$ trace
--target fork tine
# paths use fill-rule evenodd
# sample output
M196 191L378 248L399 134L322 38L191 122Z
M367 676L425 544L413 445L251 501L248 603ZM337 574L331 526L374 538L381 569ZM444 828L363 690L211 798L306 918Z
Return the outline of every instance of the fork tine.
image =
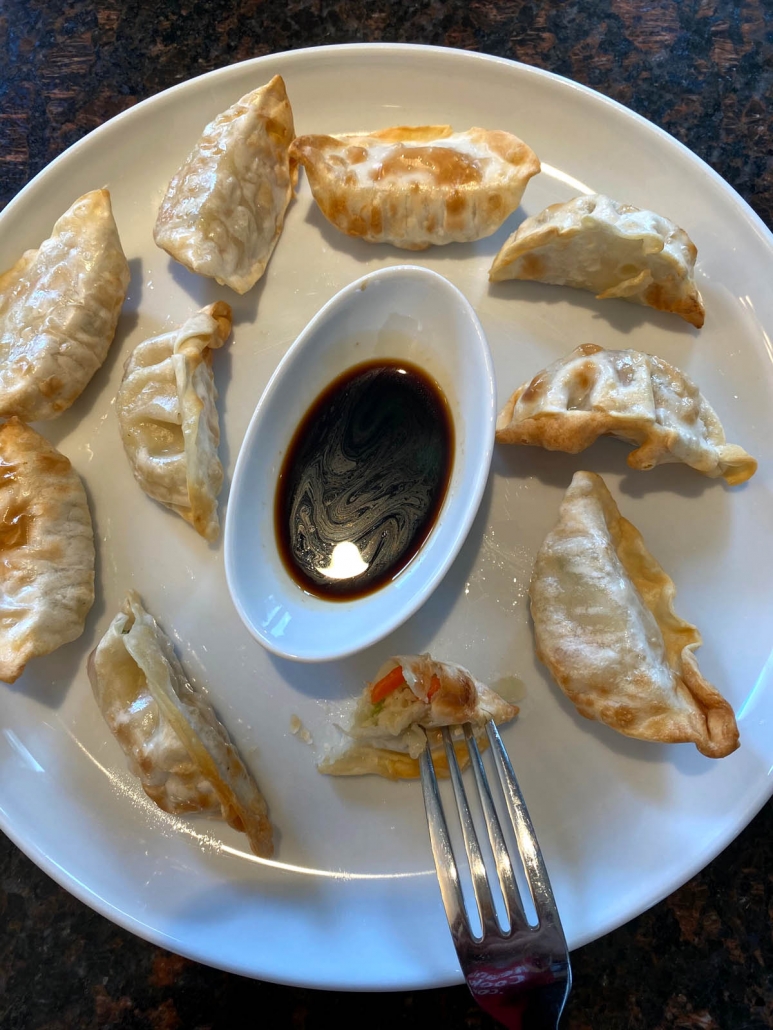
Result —
M485 725L539 923L531 925L526 921L509 854L471 725L467 724L463 728L502 889L510 914L510 928L504 931L496 917L487 875L468 804L449 728L443 728L442 734L482 928L480 938L471 930L437 783L429 742L420 756L420 769L429 832L441 894L461 969L474 998L485 1011L511 1030L545 1030L557 1028L572 982L568 950L532 825L506 751L492 721Z
M431 846L443 903L455 947L470 941L469 927L461 889L457 865L454 857L447 825L439 794L437 779L432 761L430 748L429 740L419 758L421 780Z
M540 926L546 922L563 933L546 868L527 808L511 763L495 724L491 720L485 725L498 770L502 787L515 831L516 839Z
M471 727L468 722L463 728L486 823L499 881L512 931L527 929L528 925L515 878L514 871L479 750Z
M498 927L495 910L487 875L461 775L452 739L448 727L443 727L442 732L450 775L454 790L471 877L473 892L480 917L483 936L490 929Z

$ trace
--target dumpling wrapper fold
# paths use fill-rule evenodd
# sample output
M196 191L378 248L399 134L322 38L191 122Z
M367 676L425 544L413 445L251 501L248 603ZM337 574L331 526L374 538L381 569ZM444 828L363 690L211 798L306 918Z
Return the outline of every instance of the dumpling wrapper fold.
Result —
M49 420L59 415L77 399L99 367L103 364L114 335L130 279L129 267L122 249L107 189L98 189L82 196L56 221L50 237L36 250L26 251L16 264L0 276L0 419L15 415L26 421Z
M692 742L706 757L719 758L731 754L739 745L739 733L731 706L701 674L693 653L703 641L697 629L674 613L675 584L647 550L640 533L622 516L600 476L587 472L576 473L562 503L558 523L547 536L537 556L530 587L531 607L538 656L547 666L558 685L586 718L600 721L628 737L667 743Z
M365 134L309 135L297 137L290 150L304 165L314 198L324 215L340 232L372 242L385 242L409 250L420 250L432 245L478 240L493 234L518 206L530 178L540 171L540 163L533 151L517 137L504 131L475 128L455 133L450 126L400 126Z
M489 277L494 282L512 279L537 281L589 290L600 299L619 298L679 315L698 329L704 324L704 305L694 279L694 266L698 251L685 231L662 215L615 201L603 195L589 195L550 206L535 216L526 219L505 243L493 262Z
M95 553L91 518L84 486L68 459L33 429L14 417L0 427L0 672L0 679L11 684L20 676L30 658L48 654L81 635L94 599Z
M739 446L727 443L722 423L696 385L682 371L658 357L631 350L606 350L594 344L584 344L543 370L513 393L496 420L496 440L501 443L533 445L569 453L580 453L602 435L613 435L638 447L626 457L629 467L645 470L662 463L682 462L712 478L722 477L732 486L746 481L756 472L758 462Z
M374 685L398 666L402 668L404 683L375 705L371 699L372 684L368 685L357 704L351 724L346 729L347 740L341 749L325 756L318 766L320 772L332 775L376 774L391 779L417 778L419 774L419 757L429 739L436 771L441 775L449 775L440 727L471 723L480 747L486 747L487 741L483 729L490 719L498 725L517 716L518 708L507 702L490 688L476 680L467 670L455 664L438 661L425 654L390 658L377 673ZM454 746L462 768L469 761L466 745L462 742Z
M154 229L155 243L192 272L212 278L242 295L247 292L263 274L283 228L285 214L297 181L297 165L288 152L294 136L293 116L283 80L277 74L269 83L246 95L206 126L204 133L170 183L158 213Z
M144 608L137 593L130 591L122 608L89 658L88 672L96 700L105 721L125 753L131 772L140 779L144 791L163 810L174 815L199 814L224 819L235 829L246 834L256 856L269 857L273 852L273 834L264 797L208 701L190 685L168 637Z
M217 453L220 435L216 401L217 395L211 366L212 350L222 346L231 331L231 308L221 300L197 312L178 328L139 343L127 361L116 404L122 441L136 479L147 495L181 515L208 541L216 540L219 532L217 497L223 483L223 469Z

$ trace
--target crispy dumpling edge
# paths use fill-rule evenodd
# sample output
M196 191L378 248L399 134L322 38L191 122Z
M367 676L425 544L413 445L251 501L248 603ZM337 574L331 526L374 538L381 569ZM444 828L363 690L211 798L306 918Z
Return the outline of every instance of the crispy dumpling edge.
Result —
M49 421L64 413L78 400L106 359L115 336L131 278L130 269L122 245L112 209L112 199L108 189L104 187L82 194L57 218L49 236L40 242L37 248L27 249L13 265L0 274L0 311L4 310L2 293L15 285L34 264L43 245L61 231L62 224L73 212L78 205L89 203L94 210L103 207L103 222L111 243L110 253L115 264L114 275L110 277L110 284L114 297L110 321L113 325L101 339L107 341L102 359L95 366L75 394L61 386L54 390L52 380L58 380L58 375L50 376L42 384L33 379L29 381L27 390L15 391L20 394L16 401L0 404L0 420L17 416L26 422Z
M194 368L188 360L184 362L185 380L182 380L179 364L175 363L175 375L183 420L182 425L186 463L186 477L190 502L190 513L179 512L203 538L212 543L219 535L219 520L217 499L222 483L210 500L198 462L190 459L198 457L196 439L204 413L204 406L193 387L193 376L202 362L211 366L212 350L222 347L230 335L232 326L232 310L226 302L218 301L202 309L217 323L213 341L206 349L206 355L200 355ZM218 412L218 433L215 441L216 455L220 436ZM213 379L213 403L218 398Z
M201 705L206 707L219 728L217 733L211 725L203 726L215 734L217 746L223 749L219 760L234 778L240 778L250 789L249 805L245 805L226 777L220 773L217 759L212 754L188 716L191 710L178 696L172 685L173 677L167 672L168 684L154 684L126 647L126 652L142 674L147 693L151 696L173 731L214 791L221 805L223 819L233 828L247 836L253 851L258 857L269 858L273 853L273 829L269 820L267 806L261 790L244 763L226 728L205 696L192 688L178 659L172 643L151 614L145 609L137 592L130 589L121 608L88 658L88 672L97 705L111 731L126 755L122 742L107 719L100 697L110 688L101 678L97 667L98 653L102 644L120 624L120 635L128 635L135 625L153 634L153 646L165 668L171 665L158 642L159 636L166 642L177 666L171 670L182 677ZM196 706L191 709L202 723L207 723ZM151 800L163 810L163 806L145 790ZM131 618L132 626L126 628Z
M373 243L382 243L413 251L421 251L430 247L462 241L450 239L419 239L411 241L406 237L383 233L383 229L373 230L373 222L383 225L383 211L371 212L371 230L367 228L363 218L350 216L346 199L346 186L319 174L318 166L321 162L315 159L315 155L324 155L333 143L337 148L348 142L356 146L358 141L368 139L383 143L426 143L446 139L455 133L450 125L409 126L401 125L373 131L332 134L306 134L296 137L290 149L304 166L315 202L327 220L341 233ZM540 160L530 146L514 134L501 130L488 130L473 126L460 135L476 133L489 137L505 135L522 157L520 189L515 206L504 215L486 224L478 234L464 238L467 242L485 238L496 232L517 207L531 178L541 171ZM490 147L505 164L515 165L512 156L503 153L488 139ZM425 236L429 230L422 227L421 236Z
M641 534L620 512L602 478L595 473L582 471L576 473L562 501L558 521L547 535L540 548L541 553L554 532L562 526L566 504L574 499L571 492L585 489L592 494L602 510L610 540L630 582L653 617L662 637L667 665L692 698L705 721L705 734L666 734L655 737L641 736L600 717L593 704L579 705L570 684L571 672L548 658L545 647L541 643L540 621L533 593L539 555L537 559L530 587L531 608L537 657L546 665L556 683L584 717L604 724L626 736L663 743L693 743L702 754L710 758L726 757L739 747L739 732L732 707L716 688L702 676L693 652L703 643L698 629L676 614L674 607L676 588L673 581L647 549ZM640 575L632 571L631 566L638 561Z
M232 323L232 309L226 301L217 301L197 311L178 326L158 336L176 333L176 339L172 344L169 356L173 363L175 382L182 421L180 426L183 436L183 454L186 464L186 485L188 492L189 508L184 509L178 505L166 502L148 491L143 478L139 474L127 445L128 430L125 431L121 405L119 401L124 384L131 379L130 367L136 348L158 337L150 337L139 342L126 359L116 405L120 433L126 455L136 481L146 496L179 515L205 539L211 543L218 539L220 529L217 507L217 499L222 483L215 489L211 502L204 488L195 463L190 464L190 457L196 453L195 440L200 422L205 413L204 407L193 386L193 378L200 364L206 364L211 371L212 351L221 347L230 335ZM215 323L210 342L192 358L176 349L185 328L191 320L203 313L210 317ZM185 367L181 372L179 363L173 360L179 355ZM219 447L219 419L218 415L218 431L215 448ZM213 379L213 404L217 397ZM192 390L193 398L187 396Z
M253 263L248 274L232 275L227 278L211 275L198 267L185 253L188 248L179 243L173 244L170 240L160 241L168 235L161 230L162 216L173 188L191 163L201 146L202 135L173 176L168 185L154 224L153 234L156 245L194 274L214 278L217 283L232 289L241 296L247 293L263 276L283 230L287 210L294 196L298 180L298 163L288 144L288 169L289 179L284 206L278 213L274 235L263 258ZM217 115L204 128L203 133L216 121L260 92L278 107L286 104L289 121L288 127L292 142L295 137L293 113L282 75L276 74L266 83L240 98L233 105Z
M503 444L537 446L572 454L580 453L593 444L601 436L617 436L624 439L626 433L637 434L641 426L641 419L618 416L609 411L583 410L577 413L583 419L575 418L571 412L544 412L514 421L515 408L523 395L535 382L555 368L564 368L572 360L583 355L592 355L606 349L594 344L584 344L540 371L533 377L519 386L503 405L496 419L496 442ZM724 478L728 485L735 486L747 481L757 472L758 462L739 445L728 443L711 444L717 455L717 466L710 471L679 459L682 463L712 478ZM629 468L646 471L661 463L659 455L672 452L662 437L672 437L675 432L655 423L645 437L637 442L626 439L635 448L626 455ZM617 353L631 353L657 362L676 373L690 384L694 385L686 373L662 359L644 352L629 350ZM723 425L702 392L698 391L703 402L724 435ZM569 415L572 422L561 417Z
M561 238L570 239L580 234L582 230L581 224L565 230L549 220L548 215L560 211L576 201L586 198L582 196L568 201L551 204L542 211L526 220L505 242L495 257L489 272L489 282L501 282L513 279L539 282L544 281L535 268L534 274L513 275L507 273L515 262ZM664 298L663 284L654 281L648 286L646 299L642 298L642 305L678 315L700 330L705 323L705 309L702 298L693 277L693 269L698 250L684 229L662 216L657 215L684 236L684 245L692 262L688 270L687 282L694 287L677 305L669 304ZM597 299L625 298L639 292L639 281L644 274L643 269L638 276L613 285L597 294ZM589 195L609 200L620 208L633 212L646 211L630 205L623 205L602 194ZM567 283L570 288L579 288Z
M79 616L80 626L77 632L64 638L52 648L40 651L28 646L24 652L25 656L6 661L0 658L0 681L13 684L23 673L28 663L36 658L51 654L62 646L80 638L84 631L86 620L95 600L95 554L92 516L83 481L72 465L68 458L39 433L16 416L0 422L0 435L5 436L9 434L14 438L14 447L26 456L30 444L39 440L45 444L46 478L50 480L52 473L51 465L53 452L57 459L61 459L63 475L77 493L87 517L90 531L90 570L88 598ZM26 484L24 492L34 495L37 503L41 502L44 496L40 489L33 490ZM36 453L32 460L41 455Z

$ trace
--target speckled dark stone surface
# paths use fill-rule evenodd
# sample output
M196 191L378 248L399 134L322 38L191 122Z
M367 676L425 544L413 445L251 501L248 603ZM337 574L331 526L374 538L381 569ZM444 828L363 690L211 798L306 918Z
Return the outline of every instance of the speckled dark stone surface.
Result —
M528 2L521 0L457 0L390 3L380 0L239 0L206 2L113 0L5 0L0 3L0 207L57 154L111 116L170 85L237 60L301 46L360 41L408 41L474 49L527 62L578 80L624 103L674 134L724 176L768 223L773 225L773 3L759 0L732 3L721 0L583 0ZM6 839L0 835L0 1028L11 1030L230 1028L249 1024L314 1030L325 1027L488 1029L494 1024L477 1010L464 988L393 995L342 995L266 985L212 970L151 946L112 925L57 887ZM756 1030L773 1025L773 807L769 804L737 840L702 873L648 913L574 954L575 987L563 1025L572 1030Z

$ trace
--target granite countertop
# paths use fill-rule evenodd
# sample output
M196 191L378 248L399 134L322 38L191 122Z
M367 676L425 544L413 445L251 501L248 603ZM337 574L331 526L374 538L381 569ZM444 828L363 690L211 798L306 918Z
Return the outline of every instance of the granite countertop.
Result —
M470 49L522 61L570 77L624 103L672 133L726 178L770 227L773 223L773 134L769 114L773 97L773 4L768 0L567 0L444 0L392 3L381 0L210 0L67 0L5 0L0 13L0 207L61 151L115 114L175 83L239 60L301 46L360 41L407 41ZM0 1026L7 1030L231 1028L252 1019L270 1027L366 1026L370 1028L487 1028L495 1025L476 1008L464 987L390 995L348 995L275 986L212 970L148 944L110 923L61 890L0 834ZM769 803L727 850L671 897L620 929L574 953L575 986L564 1023L570 1030L753 1030L773 1026L773 889L773 806Z

